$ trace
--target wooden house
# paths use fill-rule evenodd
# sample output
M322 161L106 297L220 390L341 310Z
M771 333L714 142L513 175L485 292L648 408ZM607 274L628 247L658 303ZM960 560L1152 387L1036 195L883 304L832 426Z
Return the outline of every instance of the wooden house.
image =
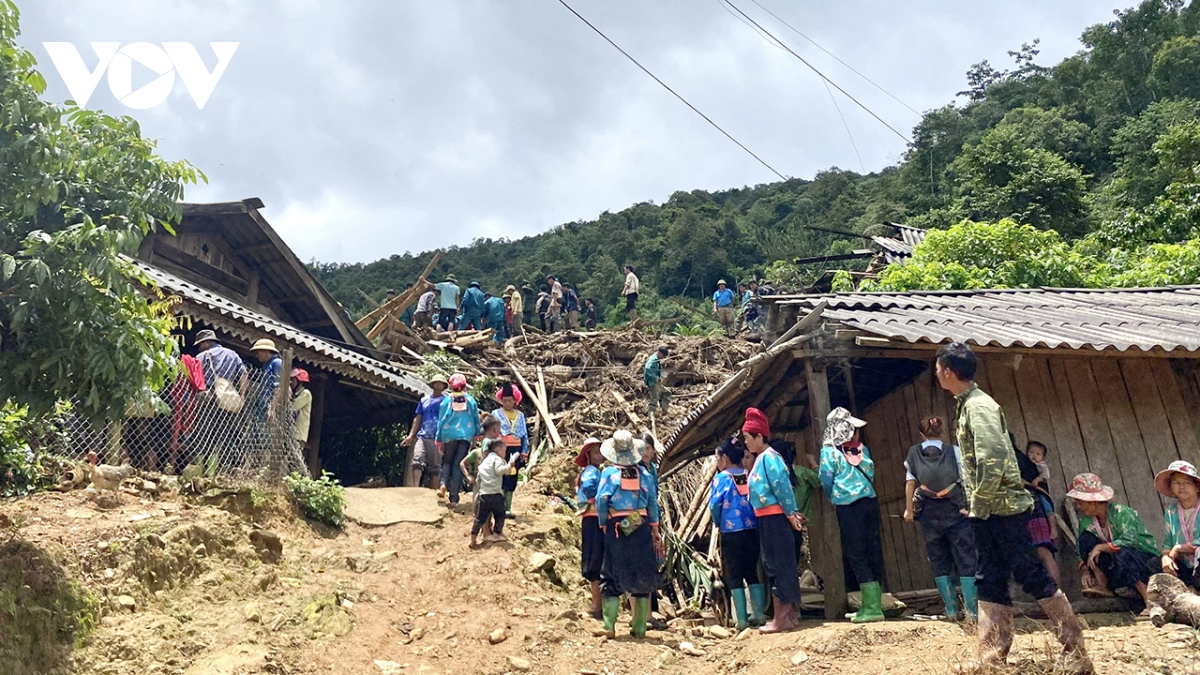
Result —
M772 297L765 343L770 345L691 413L665 441L664 478L686 462L711 452L717 441L738 429L746 406L764 409L774 432L795 442L799 453L817 453L825 416L832 406L844 406L868 422L862 435L875 460L888 589L894 592L933 588L933 580L917 526L904 522L904 459L909 447L920 440L918 420L935 414L954 424L954 400L938 386L932 370L936 349L956 340L970 344L980 356L979 385L1001 404L1018 447L1036 439L1049 446L1050 488L1060 515L1070 519L1063 502L1066 486L1077 473L1094 472L1116 490L1116 499L1137 509L1156 538L1162 541L1164 500L1154 491L1153 475L1175 459L1200 460L1200 390L1200 286L1151 289L1093 290L1056 289L891 293L855 293ZM811 530L815 566L826 582L826 616L837 617L844 606L840 543L832 510L823 498L819 515ZM1064 550L1060 559L1067 591L1079 590L1073 550Z
M183 219L173 234L159 230L148 235L142 243L135 263L164 294L177 296L181 301L175 311L180 318L178 333L185 351L193 353L195 334L202 329L213 329L224 344L245 356L256 339L269 338L299 366L309 370L314 400L307 461L311 471L318 472L321 436L354 428L408 421L417 400L430 390L418 377L389 363L262 216L263 201L256 198L235 202L183 205Z

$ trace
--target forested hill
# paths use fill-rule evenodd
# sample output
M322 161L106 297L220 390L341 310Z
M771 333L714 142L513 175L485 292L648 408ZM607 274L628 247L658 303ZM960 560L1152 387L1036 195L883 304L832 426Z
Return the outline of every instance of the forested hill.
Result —
M1194 173L1200 160L1200 1L1148 0L1132 9L1115 12L1114 21L1083 30L1081 52L1051 67L1037 63L1036 42L1010 52L1014 62L1003 70L983 61L968 71L965 89L947 106L927 112L912 133L913 144L899 165L866 175L833 168L812 178L717 192L676 192L663 204L644 203L588 221L565 224L543 234L518 240L481 240L444 251L436 273L453 271L462 284L478 279L488 291L513 283L536 288L547 273L557 273L605 307L616 306L622 283L621 264L634 264L647 291L696 300L710 294L718 276L734 281L765 273L786 285L814 277L824 269L797 269L791 259L860 247L862 242L807 229L816 226L874 234L888 220L941 229L966 219L993 223L1005 219L1058 233L1052 239L1134 249L1154 241L1187 242L1200 218L1200 181ZM314 271L339 300L357 316L370 306L359 290L376 298L415 279L433 254L395 256L367 264L314 264Z

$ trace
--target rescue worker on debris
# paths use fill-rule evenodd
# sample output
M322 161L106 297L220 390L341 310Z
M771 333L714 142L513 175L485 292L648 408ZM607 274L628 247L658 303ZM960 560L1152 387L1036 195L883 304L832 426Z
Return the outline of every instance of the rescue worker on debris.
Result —
M742 630L751 625L760 626L765 622L766 589L758 579L759 542L757 532L757 520L750 502L750 487L747 472L741 466L746 446L735 436L721 443L716 452L718 472L713 480L709 501L709 508L713 523L718 525L720 532L720 550L723 579L732 599L737 629ZM747 610L747 588L749 592L749 614Z
M662 540L659 531L659 513L657 487L650 473L639 464L644 452L643 441L634 439L628 430L619 430L601 445L601 453L612 465L602 471L596 498L598 524L604 531L604 563L601 575L602 613L606 636L613 640L621 595L628 594L633 596L632 636L644 638L650 613L650 594L656 590L660 578L657 561L662 552Z

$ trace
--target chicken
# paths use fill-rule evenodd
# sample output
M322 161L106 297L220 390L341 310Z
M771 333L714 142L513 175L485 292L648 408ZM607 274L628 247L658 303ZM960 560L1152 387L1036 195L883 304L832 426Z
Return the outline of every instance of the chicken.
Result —
M97 490L108 490L115 493L123 481L134 473L133 467L126 465L116 467L104 464L98 464L98 455L93 451L88 453L87 459L90 465L90 475L92 483Z

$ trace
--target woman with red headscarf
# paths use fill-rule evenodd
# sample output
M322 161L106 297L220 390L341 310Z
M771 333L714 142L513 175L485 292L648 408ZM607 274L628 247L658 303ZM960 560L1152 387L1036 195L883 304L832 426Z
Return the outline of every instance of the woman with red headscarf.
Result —
M600 580L604 557L604 534L599 525L596 507L596 498L601 476L601 467L606 461L600 451L603 442L593 436L585 440L575 460L576 465L582 467L582 471L576 480L576 497L582 522L581 553L582 575L589 582L591 593L591 603L590 612L593 618L602 618L602 601Z
M503 489L505 497L506 517L513 518L512 501L518 481L518 471L526 465L529 455L529 435L524 413L518 409L522 396L520 389L511 383L505 383L496 393L495 398L501 403L502 407L493 411L492 415L500 422L500 430L507 446L506 461L512 458L514 454L519 454L511 472L503 478Z
M797 606L800 600L800 592L794 531L802 527L803 519L798 512L786 462L768 443L770 433L769 424L764 414L758 408L748 408L745 413L745 422L742 428L745 448L755 457L749 478L750 502L756 518L760 552L772 591L774 614L773 619L759 629L765 634L789 630L797 626Z

